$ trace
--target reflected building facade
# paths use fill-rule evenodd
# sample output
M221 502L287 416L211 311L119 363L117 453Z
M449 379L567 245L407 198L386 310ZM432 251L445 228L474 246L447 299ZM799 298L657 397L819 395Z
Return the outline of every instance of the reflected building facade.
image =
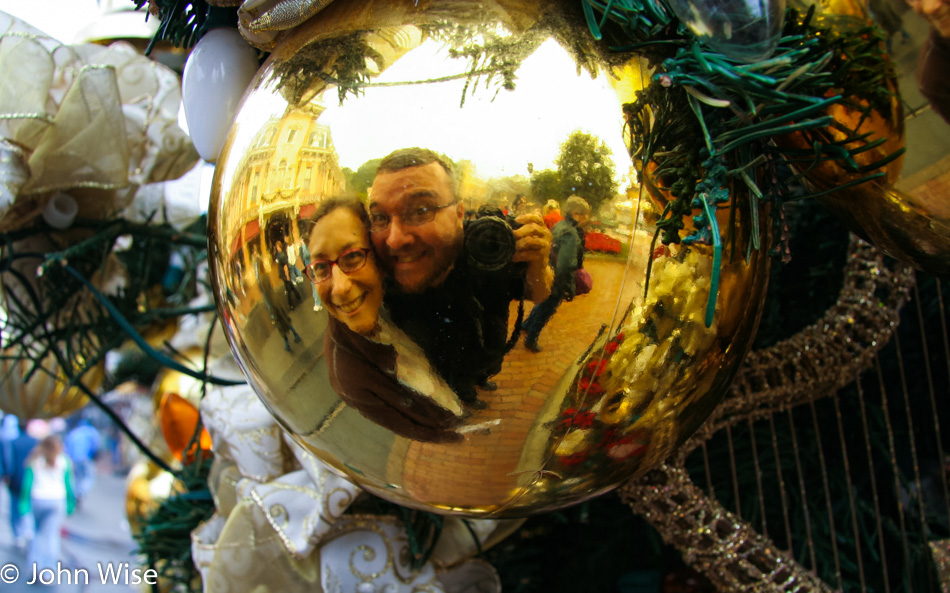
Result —
M248 150L236 168L232 185L232 200L241 206L229 210L226 225L234 239L230 256L236 265L244 267L250 263L249 244L255 252L279 239L286 245L296 245L301 239L296 221L312 213L320 200L345 191L345 180L328 126L317 122L325 107L317 102L311 102L267 121L255 135Z

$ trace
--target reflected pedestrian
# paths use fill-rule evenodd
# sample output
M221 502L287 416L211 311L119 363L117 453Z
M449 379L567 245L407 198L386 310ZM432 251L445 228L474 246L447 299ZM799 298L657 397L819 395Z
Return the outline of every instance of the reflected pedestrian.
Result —
M585 243L584 228L588 222L591 209L587 201L578 196L572 196L566 201L564 209L565 218L552 229L553 236L551 254L552 265L555 271L552 289L549 297L534 307L524 324L525 336L525 346L530 352L541 352L538 341L541 331L556 311L562 300L572 300L576 293L575 271L583 266Z
M272 282L265 276L260 268L259 260L256 259L253 264L255 277L262 296L262 300L265 306L271 321L278 330L283 340L285 350L290 352L291 348L287 333L291 333L294 337L295 343L299 343L302 339L293 327L292 322L288 314L284 309L279 300Z
M908 0L908 4L930 24L930 32L921 52L917 70L917 78L920 91L928 100L932 108L946 121L950 124L950 0Z
M283 241L277 240L274 245L274 257L279 277L284 285L286 295L289 308L293 311L299 303L302 302L302 298L297 289L296 284L291 269L297 269L289 261L288 253L293 253L292 249L288 251Z
M542 208L542 217L547 228L552 229L559 222L563 219L561 212L559 203L553 199L547 201L545 205Z

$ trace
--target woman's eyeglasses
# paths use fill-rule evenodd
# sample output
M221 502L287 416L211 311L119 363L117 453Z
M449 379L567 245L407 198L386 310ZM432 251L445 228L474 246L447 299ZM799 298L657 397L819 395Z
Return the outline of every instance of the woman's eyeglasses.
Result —
M309 279L315 284L324 282L331 277L333 265L338 265L342 272L348 275L360 269L365 265L370 249L368 248L355 248L343 252L334 260L316 260L305 267L305 272Z
M418 226L432 221L440 210L457 204L457 200L444 205L431 205L413 206L408 208L398 215L403 225L410 226ZM370 220L370 228L371 232L382 232L389 228L393 216L382 212L370 212L369 216Z

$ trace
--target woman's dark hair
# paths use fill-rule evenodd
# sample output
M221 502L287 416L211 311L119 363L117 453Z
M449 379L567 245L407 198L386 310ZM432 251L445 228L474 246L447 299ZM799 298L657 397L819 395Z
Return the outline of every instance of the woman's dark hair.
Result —
M349 195L341 195L328 198L320 203L315 212L308 220L309 229L300 235L306 235L308 243L310 233L317 222L325 216L339 208L344 208L355 214L366 230L369 235L370 223L369 216L365 206L357 197Z

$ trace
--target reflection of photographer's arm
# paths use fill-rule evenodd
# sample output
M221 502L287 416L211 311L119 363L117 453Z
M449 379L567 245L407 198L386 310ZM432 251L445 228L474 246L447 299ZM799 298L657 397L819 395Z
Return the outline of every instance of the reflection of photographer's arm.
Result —
M527 299L535 303L545 300L550 294L554 274L548 263L552 237L551 233L544 224L542 218L537 214L522 214L515 219L521 226L513 231L516 241L516 249L511 261L528 263L526 278L528 290Z
M950 0L907 0L913 10L927 19L931 26L931 33L922 51L917 73L921 93L927 98L934 110L950 124Z

